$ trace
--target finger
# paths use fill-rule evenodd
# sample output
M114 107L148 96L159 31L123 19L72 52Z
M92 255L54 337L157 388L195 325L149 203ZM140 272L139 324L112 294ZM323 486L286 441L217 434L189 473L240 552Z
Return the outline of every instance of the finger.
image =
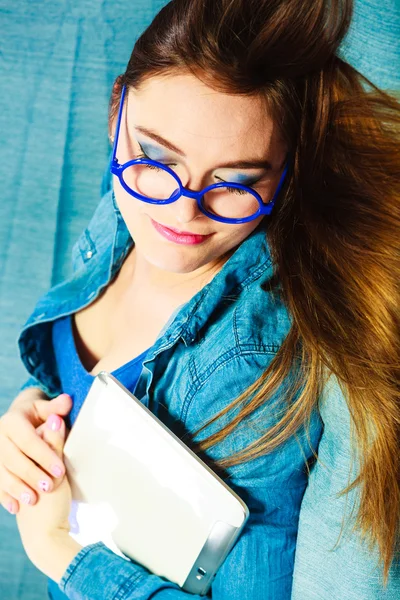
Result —
M8 469L8 465L4 457L7 450L7 439L12 441L19 450L28 457L47 473L56 478L62 478L65 473L65 468L57 453L52 450L47 443L38 436L34 427L26 419L15 414L12 418L8 418L7 434L0 437L0 454L3 463Z
M44 440L45 438L44 434L47 428L47 421L40 426L37 429L36 427L36 432L39 437ZM65 438L69 437L68 436L69 431L66 427L66 433Z
M19 503L11 496L5 492L4 491L1 495L0 499L0 503L6 511L7 510L10 514L15 515L19 512Z
M43 434L44 431L46 427L46 423L43 423L43 424L36 428L36 433L42 440L44 439Z
M42 423L46 421L50 415L55 414L59 415L64 416L68 415L71 410L72 406L72 400L70 396L66 394L62 394L51 400L36 400L34 403L34 408L39 421Z
M26 505L32 505L36 504L38 497L37 493L20 479L9 471L3 466L0 469L0 478L2 490L2 494L8 494L13 499Z
M39 490L45 492L50 492L54 487L53 481L49 474L40 469L34 462L19 450L12 441L7 438L3 440L2 449L3 463L7 470L33 489Z
M57 453L60 458L63 456L63 449L65 441L66 433L66 429L64 420L58 415L50 415L46 422L46 427L44 428L42 433L44 441Z
M72 400L70 396L66 394L62 394L51 400L43 399L39 396L31 401L30 397L23 402L15 406L12 405L9 411L2 417L2 421L7 420L7 426L9 420L13 421L16 417L20 419L22 414L34 427L37 427L47 420L48 416L51 414L60 414L63 416L67 415L70 411L72 407Z

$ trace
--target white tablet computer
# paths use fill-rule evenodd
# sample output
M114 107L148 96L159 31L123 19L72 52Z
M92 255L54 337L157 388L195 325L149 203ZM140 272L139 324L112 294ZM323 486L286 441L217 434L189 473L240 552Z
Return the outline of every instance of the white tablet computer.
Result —
M72 523L71 536L84 545L101 541L117 553L135 560L153 573L176 583L188 592L205 595L217 571L234 544L248 517L248 508L240 498L177 437L138 400L111 375L102 371L95 379L65 445L64 452L68 476L71 484L76 523Z

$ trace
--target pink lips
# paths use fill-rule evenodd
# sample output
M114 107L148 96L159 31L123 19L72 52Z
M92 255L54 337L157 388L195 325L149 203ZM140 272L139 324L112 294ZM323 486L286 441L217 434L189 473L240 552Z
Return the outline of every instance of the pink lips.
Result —
M212 234L208 235L204 235L194 234L193 233L180 231L173 228L167 227L151 219L152 224L157 231L165 238L170 241L178 244L189 245L196 245L201 243L208 239Z

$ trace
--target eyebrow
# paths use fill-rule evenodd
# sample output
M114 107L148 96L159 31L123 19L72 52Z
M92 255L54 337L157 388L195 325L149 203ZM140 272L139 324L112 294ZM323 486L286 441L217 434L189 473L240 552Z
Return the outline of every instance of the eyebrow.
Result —
M272 170L272 164L267 160L256 160L245 160L229 162L218 168L251 169L259 169ZM145 135L165 147L183 157L186 156L184 152L176 146L150 129L140 126L136 126L135 130Z

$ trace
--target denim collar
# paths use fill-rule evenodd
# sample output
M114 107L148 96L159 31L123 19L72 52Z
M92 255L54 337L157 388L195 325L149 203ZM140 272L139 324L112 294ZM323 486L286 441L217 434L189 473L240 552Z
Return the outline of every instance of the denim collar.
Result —
M214 278L187 303L177 310L164 329L159 339L162 347L169 346L180 337L187 346L194 342L198 333L222 301L238 295L241 290L261 276L265 279L273 275L273 267L263 222L237 249ZM85 264L73 277L51 289L38 303L33 313L24 327L23 332L33 326L52 321L59 317L71 314L90 304L110 282L119 269L133 242L116 203L114 194L112 194L112 243L102 247L100 239L96 244L96 259Z

